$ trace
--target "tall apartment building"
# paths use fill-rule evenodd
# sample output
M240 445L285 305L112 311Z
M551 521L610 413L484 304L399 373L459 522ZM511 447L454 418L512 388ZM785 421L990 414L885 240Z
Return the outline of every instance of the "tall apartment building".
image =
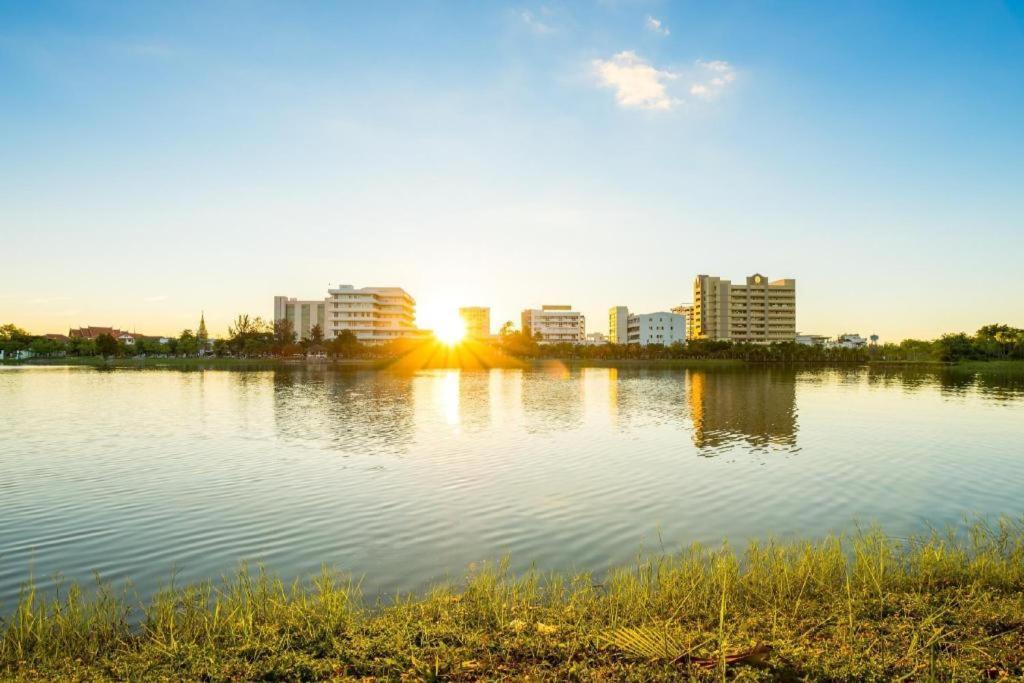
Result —
M484 339L491 336L490 329L490 307L463 307L459 309L459 314L464 324L466 336L473 339Z
M291 321L297 339L309 339L312 327L319 325L326 339L328 335L326 327L326 299L314 300L301 300L284 296L274 296L274 323L284 319Z
M628 343L627 336L628 308L625 306L615 306L609 309L609 327L608 342L616 344L624 344Z
M748 276L744 285L733 285L731 281L708 275L698 275L694 282L694 295L693 314L690 325L690 338L754 343L793 342L796 336L795 279L783 279L770 282L761 273Z
M528 330L531 335L540 335L539 343L582 343L586 342L585 316L578 312L572 311L570 305L544 305L539 309L527 309L522 311L521 318L522 328L524 332Z

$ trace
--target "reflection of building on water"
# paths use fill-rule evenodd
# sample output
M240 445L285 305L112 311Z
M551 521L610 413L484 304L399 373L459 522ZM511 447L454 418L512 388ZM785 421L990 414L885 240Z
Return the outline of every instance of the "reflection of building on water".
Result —
M716 370L712 371L692 370L687 372L687 391L694 444L699 448L715 448L732 445L741 441L756 447L795 447L797 433L795 372L782 369L767 369L763 371L744 370L740 371Z
M415 410L412 376L372 371L349 371L305 366L274 370L274 418L276 431L281 438L329 445L332 449L356 454L403 453L414 440Z

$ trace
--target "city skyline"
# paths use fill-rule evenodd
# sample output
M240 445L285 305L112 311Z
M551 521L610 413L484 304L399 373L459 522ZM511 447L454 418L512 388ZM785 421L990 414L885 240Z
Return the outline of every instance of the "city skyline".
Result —
M801 282L797 331L814 334L877 333L886 341L936 336L996 322L1024 324L1024 285L1018 276L1024 245L1024 131L1024 34L1021 3L908 4L795 2L772 8L729 2L704 5L668 2L403 4L400 14L381 6L189 3L158 5L41 2L0 4L0 236L6 263L0 271L0 319L41 334L100 324L151 334L178 334L204 310L211 335L222 335L238 313L273 318L269 302L282 291L304 300L345 282L401 286L417 300L417 324L430 329L465 306L490 306L493 329L544 302L569 302L587 318L587 331L603 331L610 305L659 312L692 301L692 277L705 272L736 281L754 272Z

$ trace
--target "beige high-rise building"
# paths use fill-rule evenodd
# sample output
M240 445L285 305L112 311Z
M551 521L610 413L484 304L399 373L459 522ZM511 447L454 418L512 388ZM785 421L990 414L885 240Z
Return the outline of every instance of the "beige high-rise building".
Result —
M796 336L795 279L782 279L769 282L761 273L746 277L746 283L741 285L714 276L698 275L694 282L694 300L690 326L690 338L752 343L793 342Z
M490 307L463 307L459 309L459 314L464 324L466 337L476 339L485 339L490 337Z

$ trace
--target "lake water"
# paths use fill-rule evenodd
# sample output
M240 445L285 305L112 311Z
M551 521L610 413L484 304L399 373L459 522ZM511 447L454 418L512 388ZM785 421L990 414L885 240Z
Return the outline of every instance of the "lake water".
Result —
M446 578L459 580L472 564L509 555L513 568L600 570L630 561L640 552L678 549L693 542L742 544L748 537L819 535L877 521L897 535L979 514L1024 514L1024 377L979 377L942 372L771 368L677 369L571 369L555 364L534 370L386 372L297 368L267 371L98 370L89 368L7 368L0 370L0 612L8 611L28 574L90 581L94 571L116 583L130 579L143 596L176 575L179 582L218 577L243 561L260 561L286 577L307 576L325 565L361 576L368 594L418 590Z

